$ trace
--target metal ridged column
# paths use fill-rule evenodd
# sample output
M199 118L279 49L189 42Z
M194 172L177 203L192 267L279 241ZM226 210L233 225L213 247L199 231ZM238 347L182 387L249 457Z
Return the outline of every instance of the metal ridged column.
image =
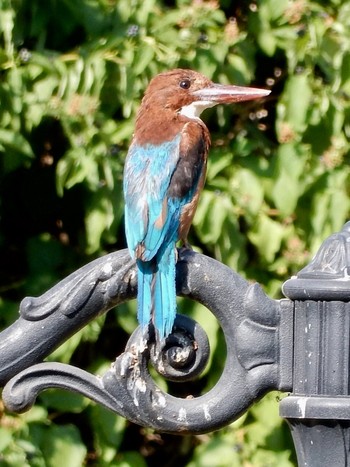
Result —
M350 265L349 257L350 227L349 222L341 232L333 235L326 240L311 263L296 276L285 283L283 290L286 296L294 301L294 344L293 389L292 394L283 400L280 405L280 415L286 418L291 428L297 454L299 466L307 466L311 467L324 466L341 467L349 465L350 433L349 361L350 327L350 279L348 273Z

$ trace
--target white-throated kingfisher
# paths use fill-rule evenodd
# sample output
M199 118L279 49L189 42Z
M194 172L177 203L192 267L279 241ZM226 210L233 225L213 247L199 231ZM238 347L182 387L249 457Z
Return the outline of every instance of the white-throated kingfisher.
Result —
M137 115L134 136L126 158L124 174L125 221L127 243L131 255L136 259L138 274L138 321L143 328L147 327L152 319L159 339L165 338L171 333L176 313L175 265L177 257L176 242L182 240L186 247L188 233L205 180L208 150L210 145L210 133L200 117L201 111L219 104L225 104L250 100L268 95L270 91L254 88L216 84L197 72L184 69L175 69L158 75L152 79L146 91Z

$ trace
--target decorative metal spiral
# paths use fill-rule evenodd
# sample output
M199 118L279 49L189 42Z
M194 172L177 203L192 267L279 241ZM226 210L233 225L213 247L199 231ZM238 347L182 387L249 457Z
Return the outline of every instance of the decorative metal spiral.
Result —
M280 353L277 343L282 321L279 303L268 298L257 284L251 286L237 274L221 263L192 251L181 249L177 266L177 282L178 294L200 302L216 316L225 336L227 353L224 369L216 385L200 397L177 398L162 391L152 378L149 369L150 364L163 376L171 381L182 382L198 377L207 364L209 356L209 343L206 334L199 324L184 316L177 316L172 334L162 343L155 342L151 331L143 333L139 327L131 336L124 351L101 378L81 369L58 363L36 363L88 321L127 299L134 298L136 294L134 265L129 259L126 251L117 252L95 261L76 272L38 299L28 298L22 305L22 317L4 337L9 346L4 354L11 358L16 344L15 334L26 332L27 339L24 347L35 351L17 361L15 369L11 371L6 361L1 368L8 368L1 376L5 381L12 377L4 388L3 397L6 406L13 411L28 410L41 390L51 387L58 387L80 393L139 424L170 432L195 433L211 431L225 425L239 416L259 397L271 389L289 389L289 379L279 372Z
M172 381L181 382L192 380L201 374L207 364L209 359L210 349L208 337L203 329L200 325L190 318L182 315L177 315L174 327L173 332L165 341L161 343L153 341L150 345L150 361L159 374Z

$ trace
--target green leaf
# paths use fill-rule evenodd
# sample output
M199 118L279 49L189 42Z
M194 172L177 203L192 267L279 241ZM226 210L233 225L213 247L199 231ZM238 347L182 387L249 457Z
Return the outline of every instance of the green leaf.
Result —
M24 136L14 131L5 129L0 129L0 150L3 146L3 150L10 149L17 152L22 155L29 158L33 158L34 156L31 146Z
M67 152L65 157L60 160L57 166L57 189L58 193L62 196L65 188L70 188L76 184L82 182L85 177L85 172L80 163L79 159L85 156L83 148L75 148Z
M223 224L230 211L232 212L232 205L228 197L225 193L215 192L206 190L202 193L201 198L194 221L194 225L200 229L201 240L205 243L215 243L219 238L223 228Z
M349 95L350 93L350 75L348 71L350 68L350 51L348 51L344 56L341 65L341 70L342 88L343 92L344 92Z
M8 447L12 441L12 435L10 431L2 427L0 427L0 452L4 451L4 449Z
M117 307L117 311L118 323L121 328L125 330L126 333L131 334L137 328L138 324L136 316L137 312L137 305L136 300L132 300Z
M241 56L234 54L230 54L228 57L228 61L235 71L235 83L248 83L251 81L252 77L251 69L249 67L249 61L245 60L245 58ZM237 78L240 77L240 79Z
M24 413L20 415L21 419L24 422L28 424L31 423L38 422L45 423L47 422L48 414L47 410L43 407L39 405L34 405L29 411Z
M277 453L274 451L270 451L262 449L258 449L254 454L251 460L252 464L256 467L262 467L266 466L273 467L293 467L296 465L289 460L291 452L289 450L282 452Z
M259 43L261 48L265 53L266 55L271 57L275 53L277 44L276 45L276 40L270 28L266 27L264 27L263 31L261 31L258 37Z
M94 430L98 450L99 449L104 450L105 446L113 447L117 451L124 437L124 430L127 423L125 418L117 415L99 405L95 405L91 407L91 423Z
M323 183L318 190L313 196L312 204L310 208L310 215L312 227L317 239L318 245L326 231L329 236L334 232L339 230L347 219L350 207L350 202L346 187L347 187L349 176L348 170L341 169L330 172L323 177Z
M12 36L15 22L15 15L13 11L9 2L4 2L4 4L0 11L1 11L0 20L0 31L2 34L4 39L4 43L6 54L11 58L13 54L13 49L14 45Z
M252 171L244 168L241 168L235 172L234 183L238 184L237 193L235 196L239 205L240 205L244 212L246 212L252 215L257 215L261 209L264 198L264 190L261 178L256 176Z
M303 191L304 185L301 179L306 165L307 151L303 153L300 146L293 144L283 144L279 146L276 155L277 160L276 162L274 178L276 179L272 192L272 198L277 208L284 217L289 216L293 214L298 203L299 198Z
M82 443L78 429L72 425L52 425L46 429L43 440L42 450L48 467L61 467L64 465L71 467L81 467L87 454L87 450L83 443Z
M302 74L294 75L289 78L286 84L282 99L279 103L277 108L279 119L277 129L280 140L285 141L285 127L282 123L289 126L291 132L300 133L304 131L307 125L307 116L309 112L313 93L310 83L310 77L305 73Z
M240 458L238 452L232 447L232 441L221 439L220 437L216 437L202 444L195 449L193 460L189 463L187 467L227 467L231 465L240 465Z
M277 3L273 0L265 0L261 3L260 14L265 18L263 19L267 20L271 22L281 18L282 16L290 5L289 0L282 0Z
M85 219L87 246L87 252L90 254L98 250L101 242L101 238L104 232L109 229L112 224L114 217L114 212L113 207L109 199L104 195L103 190L98 190L93 196L88 206Z
M136 76L139 75L144 72L144 71L149 65L152 60L153 60L154 56L154 44L149 44L145 43L142 48L141 46L135 55L134 60L134 68L133 70Z
M132 451L125 451L127 452L120 453L116 462L114 462L110 465L113 467L147 467L147 464L143 457L138 452Z
M252 230L248 235L250 240L256 247L260 255L264 260L265 262L269 263L273 262L275 256L280 249L282 240L284 236L284 227L278 222L273 220L264 214L262 213L258 218L256 223Z
M75 351L81 342L83 334L83 329L77 332L66 341L53 351L48 358L48 360L53 361L59 361L63 363L69 363L72 356Z
M221 149L220 151L216 150L212 150L208 162L207 183L215 183L215 178L223 171L231 166L232 166L232 155L228 153L224 153ZM227 183L227 189L228 187L228 181Z
M79 394L73 392L56 389L44 391L40 396L40 400L48 409L52 409L56 411L62 412L79 413L86 408L88 404L88 400Z

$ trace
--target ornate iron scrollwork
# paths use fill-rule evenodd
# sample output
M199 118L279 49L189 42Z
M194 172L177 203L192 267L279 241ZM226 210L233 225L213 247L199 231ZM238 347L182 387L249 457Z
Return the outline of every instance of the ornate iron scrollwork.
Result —
M142 332L139 328L132 334L123 353L118 356L104 375L97 376L67 364L41 362L51 351L92 319L136 295L136 278L135 267L126 250L114 253L94 261L72 274L39 298L25 298L20 307L20 318L0 334L0 382L4 385L3 398L8 409L17 412L29 409L40 391L50 387L58 387L78 392L138 424L173 433L203 433L219 428L234 420L267 391L274 389L293 392L280 402L280 415L287 420L292 432L300 465L349 465L348 441L350 430L350 364L349 353L350 331L350 283L349 279L350 255L350 223L346 223L342 231L329 237L309 265L284 284L283 290L288 299L274 300L267 297L258 284L250 284L236 273L215 260L189 250L180 249L177 267L177 293L201 303L211 311L220 323L226 341L227 355L223 371L215 386L201 396L174 397L160 389L151 377L150 364L163 376L172 381L185 382L199 376L207 363L210 349L206 334L199 324L187 317L178 315L171 335L160 343L155 340L151 326Z
M292 386L292 324L292 315L289 301L276 301L268 298L258 284L251 285L223 264L200 254L182 248L177 265L177 294L186 296L203 304L215 315L220 324L226 340L227 356L223 371L216 385L206 393L198 397L177 398L161 390L152 379L149 369L150 363L163 376L171 380L185 382L198 376L204 368L208 359L209 347L207 336L199 324L184 316L177 316L173 333L162 344L155 342L151 328L144 335L139 327L129 339L125 350L103 376L95 376L81 369L66 364L41 362L52 350L92 319L124 301L136 296L135 268L126 250L110 254L91 263L72 274L39 298L26 298L21 304L19 320L0 334L0 376L2 383L7 382L3 391L3 399L8 409L17 412L29 409L40 391L50 387L58 387L78 392L136 423L169 432L195 433L212 431L239 417L252 403L271 389L289 390Z

